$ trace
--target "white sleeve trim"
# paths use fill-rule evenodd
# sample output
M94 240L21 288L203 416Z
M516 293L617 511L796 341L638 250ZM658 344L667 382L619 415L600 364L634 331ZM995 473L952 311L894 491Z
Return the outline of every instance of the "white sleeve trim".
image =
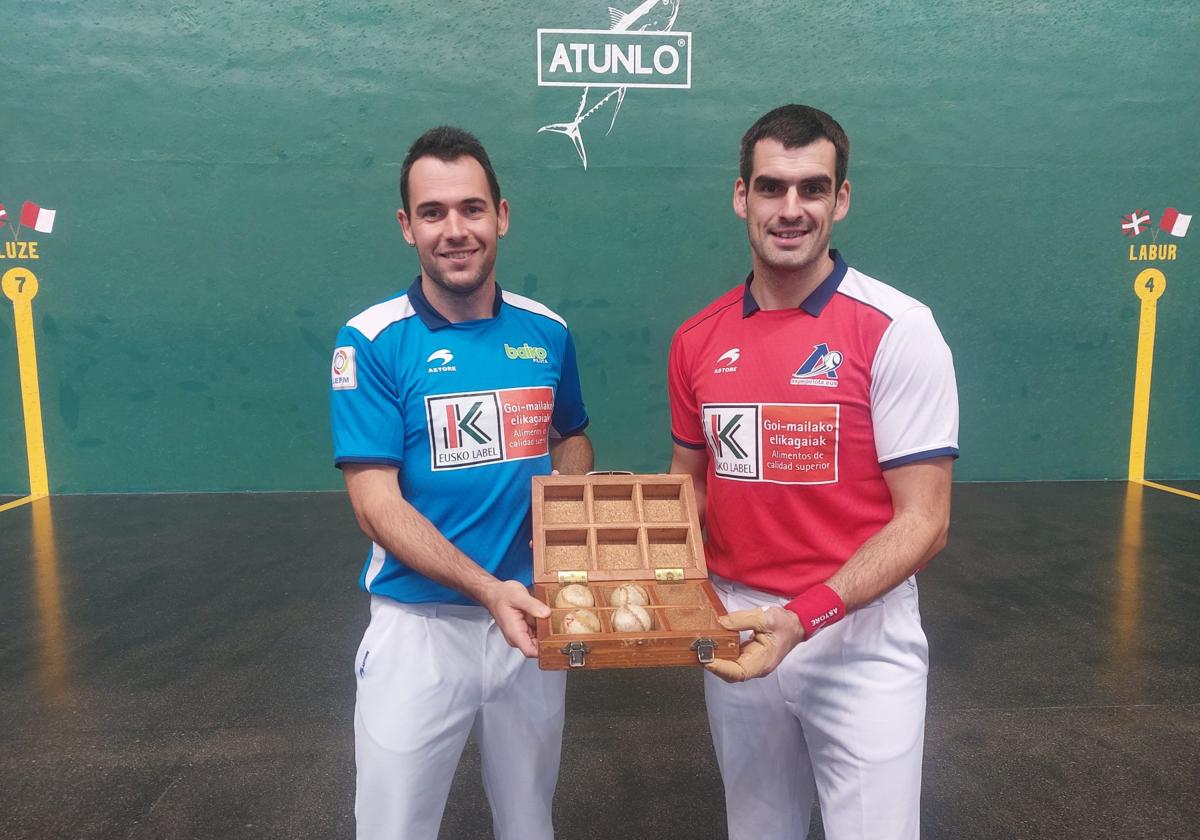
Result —
M372 306L348 321L347 326L356 329L365 336L368 340L373 342L384 329L394 323L414 316L416 312L407 294L405 294Z
M888 462L915 453L958 447L958 400L952 355L927 307L920 305L901 313L890 325L881 339L872 367L871 408L878 462Z
M567 327L565 320L556 313L537 301L504 289L502 293L504 302L515 307L549 318L557 322L565 328Z

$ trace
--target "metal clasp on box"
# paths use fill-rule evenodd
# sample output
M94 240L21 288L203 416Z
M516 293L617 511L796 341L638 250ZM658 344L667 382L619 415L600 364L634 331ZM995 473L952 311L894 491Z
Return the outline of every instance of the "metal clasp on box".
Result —
M701 664L707 664L713 662L715 658L715 652L717 647L716 642L712 639L705 636L694 641L689 648L697 653L698 659Z
M578 641L574 641L568 643L560 652L568 656L569 662L569 667L574 668L585 667L585 655L591 651L585 642Z

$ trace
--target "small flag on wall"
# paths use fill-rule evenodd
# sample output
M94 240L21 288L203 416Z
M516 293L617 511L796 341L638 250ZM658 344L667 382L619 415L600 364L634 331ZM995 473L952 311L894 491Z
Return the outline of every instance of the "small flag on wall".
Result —
M48 233L52 231L57 211L41 207L27 200L22 206L20 222L22 226L28 226L41 233Z
M1186 234L1193 216L1179 213L1175 208L1166 208L1159 225L1161 229L1174 236L1183 238Z
M1140 235L1143 231L1143 226L1150 224L1150 217L1147 211L1139 209L1135 212L1122 217L1122 230L1125 235L1130 236L1135 236Z
M6 222L8 217L7 212L3 205L0 203L0 227L3 227Z

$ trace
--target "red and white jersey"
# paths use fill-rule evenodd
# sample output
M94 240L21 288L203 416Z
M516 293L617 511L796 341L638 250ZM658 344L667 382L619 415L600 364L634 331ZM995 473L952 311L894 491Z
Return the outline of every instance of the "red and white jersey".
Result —
M682 325L672 340L669 369L673 440L684 447L709 449L705 554L711 572L761 590L791 597L828 578L870 537L891 520L893 509L883 470L924 459L958 455L958 406L952 356L926 305L849 267L834 250L835 270L797 309L761 311L746 284L730 290Z

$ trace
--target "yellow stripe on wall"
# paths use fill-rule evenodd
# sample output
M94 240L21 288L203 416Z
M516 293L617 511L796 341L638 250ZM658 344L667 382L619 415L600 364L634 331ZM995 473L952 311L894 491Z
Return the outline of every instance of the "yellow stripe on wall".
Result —
M1147 268L1138 274L1134 282L1134 292L1141 300L1141 307L1134 392L1132 423L1129 456L1128 477L1130 481L1142 482L1145 474L1145 461L1150 403L1151 378L1154 352L1157 301L1165 291L1166 283L1164 274L1157 268Z
M22 396L31 499L49 495L49 489L45 450L31 300L37 295L38 283L36 276L26 268L16 267L6 272L0 280L0 288L13 303L18 362ZM16 506L19 502L7 506Z

